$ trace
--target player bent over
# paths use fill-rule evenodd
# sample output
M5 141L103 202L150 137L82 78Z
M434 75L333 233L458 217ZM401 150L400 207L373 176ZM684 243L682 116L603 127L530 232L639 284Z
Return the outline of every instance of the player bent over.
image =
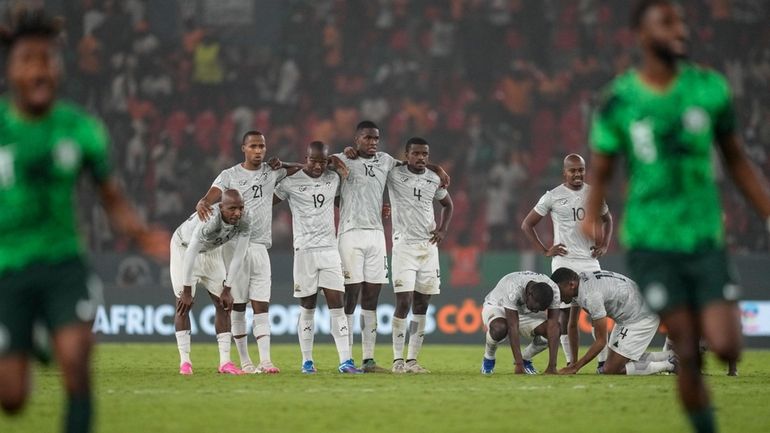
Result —
M606 344L610 349L605 365L597 371L604 374L648 375L663 372L673 372L675 368L673 351L653 352L645 352L658 329L660 321L659 317L648 310L634 281L620 274L609 271L598 271L578 274L567 268L559 268L552 275L552 280L558 284L563 296L575 298L579 306L586 310L590 316L594 327L595 340L583 357L558 372L562 374L574 374L599 354ZM607 318L616 322L608 341L607 336Z
M341 260L337 247L334 219L334 199L339 193L340 176L327 170L329 162L328 147L320 141L314 141L308 146L305 165L303 169L287 177L278 184L274 192L274 205L286 199L290 207L292 215L293 245L295 253L293 267L294 297L300 299L300 313L298 323L298 334L303 360L301 372L312 375L316 370L312 355L314 338L315 322L314 316L319 288L323 290L329 309L331 324L331 331L339 356L340 363L337 370L341 373L362 373L353 364L348 341L349 327L343 308L344 283Z
M531 362L532 357L548 348L549 352L549 363L544 373L556 373L556 362L559 340L559 319L561 299L558 287L546 275L525 271L512 273L503 277L492 291L486 296L482 309L482 319L487 327L485 351L481 369L482 374L490 375L494 372L496 351L499 344L508 336L513 354L515 374L537 374ZM520 346L520 337L531 338L531 342L522 353ZM567 303L572 299L565 299Z
M207 289L215 307L215 327L220 357L218 373L239 375L243 373L231 361L230 355L231 333L230 313L233 303L230 279L240 271L248 246L250 229L248 216L244 216L244 202L239 192L233 189L224 191L222 202L212 210L212 216L206 221L202 223L195 213L177 228L171 240L171 251L170 272L174 293L177 298L175 319L176 337L180 358L180 374L189 376L193 373L190 355L190 310L194 302L196 283L201 283ZM220 247L235 238L236 247L226 275Z
M427 309L431 295L440 293L440 277L438 245L445 237L453 214L453 203L447 190L440 187L441 181L436 173L426 169L429 157L429 145L423 138L413 137L408 140L406 146L407 165L393 168L388 175L387 185L392 206L393 228L392 277L396 303L392 326L394 360L392 368L393 373L430 373L416 362L423 343ZM409 342L406 363L403 358L403 349L406 337L406 318L411 306L413 319L409 325ZM433 204L437 200L442 206L440 222L436 224Z

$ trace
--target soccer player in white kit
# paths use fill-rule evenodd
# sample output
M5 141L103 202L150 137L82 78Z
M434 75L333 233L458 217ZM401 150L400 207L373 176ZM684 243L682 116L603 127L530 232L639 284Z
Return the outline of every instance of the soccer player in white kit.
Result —
M394 361L392 368L393 373L430 373L416 362L423 343L428 304L431 296L440 293L440 275L438 245L445 237L453 214L453 204L447 189L439 187L441 182L437 174L426 169L429 156L429 145L422 137L412 137L406 143L407 165L394 168L388 175L387 185L392 207L393 227L392 276L393 286L396 297L396 306L392 323ZM413 318L409 326L409 342L406 362L403 357L406 331L406 318L411 305ZM438 201L442 206L439 224L435 220L433 201Z
M503 277L496 286L485 298L482 309L482 319L487 329L484 355L482 360L481 373L490 376L494 371L496 360L496 351L499 344L508 336L513 355L515 374L537 374L531 362L532 357L549 347L549 362L545 372L549 374L556 373L556 361L558 349L560 295L559 288L548 276L528 271L510 273ZM520 337L531 339L531 343L522 351L520 347Z
M347 179L341 183L339 203L340 211L339 232L339 250L342 260L345 283L345 310L349 329L353 331L354 313L360 296L361 309L362 369L365 373L389 371L376 365L374 357L377 329L376 309L382 284L388 284L388 267L385 237L382 220L383 212L383 199L388 173L402 163L388 154L377 150L380 137L379 127L373 122L364 120L357 125L354 140L355 148L346 148L344 153L335 155L345 163L349 171ZM448 177L442 169L428 165L435 172L448 184ZM354 332L349 332L349 344L352 352Z
M180 356L180 374L190 376L193 372L190 357L190 333L191 327L189 313L193 304L197 283L202 284L207 289L215 307L215 327L220 356L218 372L228 374L243 374L230 360L231 328L230 313L233 303L232 288L232 276L238 274L248 247L250 230L249 217L244 215L244 205L241 195L237 190L230 189L224 191L221 203L213 209L211 217L205 222L200 221L196 214L192 215L176 229L172 237L170 248L170 274L174 293L177 298L175 320L176 338ZM235 251L226 274L220 247L235 239Z
M596 245L582 234L578 226L585 216L585 203L591 187L584 182L586 169L584 159L578 154L569 154L563 160L563 174L564 182L560 185L544 194L522 222L521 228L534 247L548 257L552 257L551 268L552 272L561 267L567 267L577 272L587 272L601 270L598 259L605 254L610 241L613 229L613 222L611 214L605 203L602 210L601 222L602 235L597 238L599 240ZM579 316L579 307L562 304L561 327L561 342L568 364L575 359L578 347L578 335L577 324ZM554 244L549 248L543 245L534 227L550 212L553 225L554 237ZM599 357L599 366L603 365L607 355L606 349Z
M252 130L245 133L242 140L241 149L244 154L244 161L221 172L207 193L196 205L196 210L201 220L207 220L210 216L210 205L220 199L223 191L234 188L241 192L250 220L251 233L248 251L240 273L234 276L234 305L231 315L232 331L241 362L241 369L246 373L279 373L279 369L272 363L270 353L270 321L268 313L271 294L271 265L268 250L272 244L272 201L274 189L277 183L287 175L287 170L281 167L281 162L275 158L266 163L264 159L267 149L265 136L259 131ZM256 367L253 363L248 352L245 306L250 299L254 314L252 331L258 346L260 361ZM224 260L228 263L234 249L228 244L223 249Z
M313 141L308 147L305 168L287 177L274 189L274 204L284 200L288 202L292 213L294 260L293 268L294 286L294 297L300 299L300 312L297 329L303 360L301 371L307 374L316 373L316 368L313 359L313 348L315 324L315 309L319 289L323 290L328 305L331 322L331 331L339 356L340 363L337 370L341 373L361 373L353 364L348 343L349 326L343 308L344 282L334 219L334 201L339 192L340 178L338 174L326 170L328 162L328 147L320 141Z
M557 283L564 297L574 297L579 305L588 312L592 320L596 339L582 358L559 371L560 374L575 374L601 352L605 346L610 348L610 352L604 365L598 372L606 374L648 375L663 372L673 372L675 368L674 352L670 350L659 352L645 352L658 329L660 321L659 317L648 309L635 282L626 276L609 271L596 271L578 274L569 268L559 268L551 276L552 280ZM607 319L612 319L616 322L608 340L607 335Z

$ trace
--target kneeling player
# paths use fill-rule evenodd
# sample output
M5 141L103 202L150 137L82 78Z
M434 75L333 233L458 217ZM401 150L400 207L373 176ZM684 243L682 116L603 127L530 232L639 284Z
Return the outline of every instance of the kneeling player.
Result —
M660 319L646 308L636 283L629 278L617 273L606 271L599 271L578 274L568 268L559 268L552 275L552 280L558 284L563 296L576 298L579 305L588 312L592 320L596 339L585 355L576 362L560 370L559 374L573 374L597 356L607 342L607 318L615 320L615 325L609 338L609 353L606 363L597 372L605 374L647 375L662 372L673 372L675 368L673 351L653 352L645 352L658 328Z
M503 277L492 291L486 296L482 310L482 318L487 328L485 353L482 362L481 373L488 375L493 373L495 365L495 355L498 344L508 337L513 355L516 374L537 374L531 362L532 357L549 347L549 362L545 373L556 373L556 361L559 339L559 318L561 298L558 287L545 275L527 271L512 273ZM522 352L520 346L520 337L532 338L532 342Z
M200 282L207 289L215 307L215 326L220 356L219 373L238 374L242 373L230 360L231 331L230 313L233 303L229 278L238 274L246 253L249 241L249 218L242 218L244 211L243 199L237 190L225 190L221 204L213 209L212 216L206 221L202 223L195 213L176 229L171 242L170 272L174 293L177 298L175 320L176 336L180 357L180 374L189 375L193 373L190 357L190 331L191 327L189 313L194 301L196 283ZM226 276L220 246L233 239L237 239L235 251Z

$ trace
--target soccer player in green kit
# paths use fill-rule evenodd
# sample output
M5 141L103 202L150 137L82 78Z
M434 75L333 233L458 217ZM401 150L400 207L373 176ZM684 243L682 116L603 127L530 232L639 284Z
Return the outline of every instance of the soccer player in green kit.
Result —
M702 361L698 342L702 337L717 356L728 362L737 360L741 350L741 325L737 301L738 291L728 270L721 204L712 163L712 144L716 141L727 171L747 198L764 218L770 217L770 198L765 182L748 159L736 137L735 117L728 84L720 74L686 61L688 31L680 7L670 0L641 0L632 12L632 24L641 47L641 65L615 78L605 91L591 128L590 140L593 150L593 184L582 229L590 237L598 221L602 204L618 157L624 155L629 179L621 239L628 250L628 264L649 305L661 315L680 361L678 380L679 395L694 431L713 432L716 428L710 398L700 372Z
M88 432L91 424L90 357L93 340L91 326L101 295L99 281L86 268L84 247L77 232L74 189L81 174L87 172L98 186L98 191L113 225L139 242L145 250L156 256L162 256L168 238L146 228L123 195L116 180L111 177L108 159L106 132L102 124L73 105L55 100L62 69L62 61L57 41L58 25L40 11L21 10L16 17L14 28L2 34L7 50L6 76L10 91L0 102L0 262L0 404L8 414L18 413L23 407L30 389L30 356L33 324L37 321L44 323L52 335L54 353L62 372L68 402L63 430L70 432Z

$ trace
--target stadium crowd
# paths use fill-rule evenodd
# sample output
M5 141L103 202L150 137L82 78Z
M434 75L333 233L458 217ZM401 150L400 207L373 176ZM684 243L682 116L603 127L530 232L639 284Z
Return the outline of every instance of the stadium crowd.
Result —
M431 157L451 174L456 216L447 245L468 245L481 250L530 249L518 226L545 189L559 183L562 157L571 152L587 154L586 126L600 87L632 63L633 39L627 25L627 2L487 0L423 0L242 2L234 13L212 26L206 20L215 2L82 0L65 4L68 81L65 93L103 118L110 129L117 174L148 220L170 229L189 214L218 172L242 159L238 144L244 130L258 129L266 134L269 154L287 161L299 161L309 140L324 140L337 152L351 141L357 121L370 118L382 127L381 149L398 156L407 138L414 135L426 136L434 144ZM766 24L769 4L760 0L685 0L694 58L726 74L734 92L741 134L749 154L766 175L770 173L770 28ZM724 196L730 248L734 251L768 251L764 225L725 181ZM125 248L125 242L113 235L100 208L94 205L87 216L92 249ZM289 210L283 207L274 220L274 247L287 250L291 240ZM614 197L609 205L620 218L620 197Z

